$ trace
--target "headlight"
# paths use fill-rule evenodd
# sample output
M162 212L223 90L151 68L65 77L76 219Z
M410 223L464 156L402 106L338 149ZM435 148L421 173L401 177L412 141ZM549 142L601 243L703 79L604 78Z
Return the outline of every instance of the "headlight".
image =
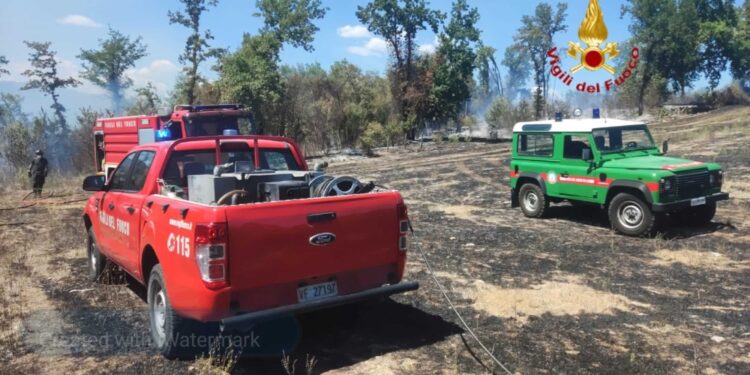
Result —
M662 192L669 192L673 189L674 185L672 178L666 177L668 178L662 178L660 181L660 188Z
M723 171L719 170L720 171L711 172L709 178L710 185L713 187L721 187L723 180Z

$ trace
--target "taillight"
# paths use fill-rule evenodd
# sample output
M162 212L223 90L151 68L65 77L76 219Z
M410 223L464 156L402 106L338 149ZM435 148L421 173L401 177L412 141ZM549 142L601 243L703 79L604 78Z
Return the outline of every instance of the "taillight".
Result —
M399 232L398 247L400 251L406 251L408 247L407 235L409 230L409 226L408 215L406 206L402 203L397 205L398 218L399 228Z
M226 252L227 244L227 226L223 223L212 223L208 224L200 224L196 225L196 261L204 284L210 289L219 289L228 286L227 273L228 261Z

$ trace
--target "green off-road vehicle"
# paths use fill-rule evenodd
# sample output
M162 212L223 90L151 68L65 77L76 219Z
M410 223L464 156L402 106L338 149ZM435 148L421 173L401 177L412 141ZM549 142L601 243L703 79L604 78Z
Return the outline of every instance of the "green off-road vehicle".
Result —
M699 162L665 156L668 146L666 141L661 152L657 147L646 125L639 122L594 118L519 123L514 126L510 170L511 197L512 207L520 207L527 217L543 217L551 202L569 201L574 205L592 204L599 205L607 210L612 227L620 233L633 236L647 235L652 233L657 216L668 214L678 222L693 225L708 224L715 215L717 201L729 199L729 194L721 192L722 172L718 164Z

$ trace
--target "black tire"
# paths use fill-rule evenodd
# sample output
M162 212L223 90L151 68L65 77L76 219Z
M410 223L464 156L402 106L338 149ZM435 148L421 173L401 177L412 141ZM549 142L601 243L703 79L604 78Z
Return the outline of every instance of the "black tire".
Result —
M93 233L93 228L88 228L87 245L87 254L88 276L89 280L95 282L101 282L103 273L107 267L107 263L108 261L106 257L100 253L95 237Z
M625 235L638 237L651 235L653 231L655 222L655 216L648 205L640 197L627 193L620 193L613 198L609 205L608 213L609 219L613 229L620 233Z
M540 218L544 216L549 206L549 201L539 186L531 183L527 183L522 185L519 191L519 204L524 215L531 218Z
M717 207L716 202L709 202L704 205L692 208L687 211L676 213L673 217L678 223L691 226L704 226L710 224L715 215Z
M171 359L177 358L186 359L191 359L202 353L208 352L212 340L208 337L203 339L199 336L210 336L210 326L181 316L171 307L161 266L157 264L151 271L147 288L147 297L151 336L157 350L165 357Z

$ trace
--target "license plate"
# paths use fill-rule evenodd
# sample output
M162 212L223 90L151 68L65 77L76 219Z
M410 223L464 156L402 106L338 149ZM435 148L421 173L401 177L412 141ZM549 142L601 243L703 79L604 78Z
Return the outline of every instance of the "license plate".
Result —
M697 198L691 199L691 203L690 201L691 206L698 206L706 204L706 198L704 197L699 197L701 198Z
M337 284L335 280L331 282L321 283L298 288L298 302L307 302L338 295Z

